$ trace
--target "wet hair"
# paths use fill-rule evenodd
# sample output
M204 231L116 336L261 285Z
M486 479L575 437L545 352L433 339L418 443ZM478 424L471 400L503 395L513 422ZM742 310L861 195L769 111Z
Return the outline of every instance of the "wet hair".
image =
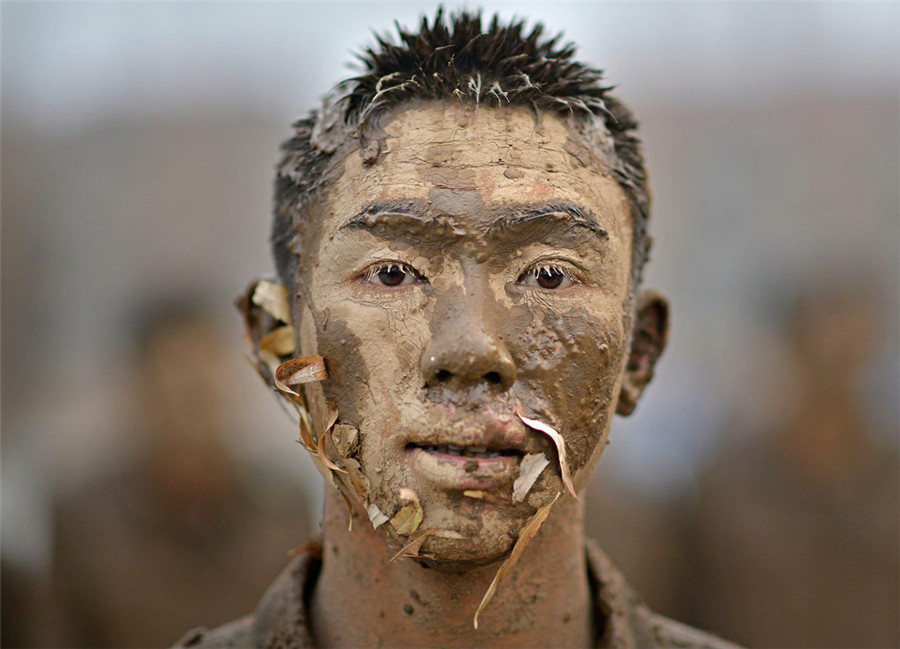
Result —
M342 144L357 140L367 163L377 160L380 143L369 135L378 132L377 119L387 111L409 100L463 100L484 105L525 105L540 113L573 116L600 158L605 160L629 199L633 224L632 287L638 286L651 243L647 231L650 201L639 139L633 134L638 126L629 109L611 94L612 87L602 85L602 71L574 60L574 44L560 44L561 34L545 38L543 25L537 24L529 30L522 19L503 24L496 15L484 31L480 13L458 12L447 19L439 8L432 22L423 17L418 31L409 31L397 24L398 42L377 35L376 44L357 56L362 65L361 74L338 85L323 103L323 108L293 123L294 135L281 146L284 154L277 168L272 246L277 270L285 285L292 288L298 264L299 238L310 217L309 208L321 190L328 188L329 164Z

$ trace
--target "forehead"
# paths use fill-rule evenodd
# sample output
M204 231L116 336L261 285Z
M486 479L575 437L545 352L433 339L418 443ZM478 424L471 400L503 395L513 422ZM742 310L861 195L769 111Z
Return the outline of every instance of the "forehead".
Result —
M374 165L365 162L357 147L345 156L341 173L328 192L322 225L326 238L350 218L375 203L416 202L421 210L458 221L490 220L499 208L559 203L579 206L596 215L610 233L630 243L631 225L628 199L597 151L585 144L563 119L522 107L485 107L462 102L430 102L402 107L385 116L380 127L386 136L381 143L382 154Z

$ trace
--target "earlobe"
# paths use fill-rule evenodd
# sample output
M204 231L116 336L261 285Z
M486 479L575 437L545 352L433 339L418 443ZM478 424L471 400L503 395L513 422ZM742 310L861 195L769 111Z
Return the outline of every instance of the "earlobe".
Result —
M625 369L616 412L620 415L627 416L633 412L642 393L653 377L655 366L665 347L667 340L669 313L668 300L660 293L651 289L643 289L636 297L637 304L635 314L631 348Z

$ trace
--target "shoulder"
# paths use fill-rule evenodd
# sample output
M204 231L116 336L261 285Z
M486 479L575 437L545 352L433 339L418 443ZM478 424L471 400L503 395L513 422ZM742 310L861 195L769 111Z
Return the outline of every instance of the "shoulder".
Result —
M657 614L651 613L648 621L657 647L685 649L739 649L737 645L710 634Z
M174 645L173 649L195 648L200 649L237 649L249 646L249 641L253 624L253 616L248 616L211 630L203 628L198 628L189 632Z
M593 541L588 540L586 546L589 580L596 610L595 617L600 623L597 633L596 648L637 649L649 648L666 649L737 649L737 646L708 633L698 630L655 613L646 606L607 557Z
M200 628L189 632L175 645L173 649L246 649L258 647L278 647L286 649L306 649L314 646L308 621L307 606L312 587L315 583L320 567L321 548L317 541L305 545L303 554L292 560L267 590L255 612L243 618L211 630Z

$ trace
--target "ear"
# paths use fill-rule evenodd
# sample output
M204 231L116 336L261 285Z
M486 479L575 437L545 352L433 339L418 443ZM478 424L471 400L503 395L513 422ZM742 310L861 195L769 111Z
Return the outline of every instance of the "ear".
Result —
M655 365L664 350L667 340L669 313L668 301L662 294L651 289L643 289L636 297L636 306L631 347L620 391L616 414L627 416L633 412L642 393L653 377Z
M294 355L294 331L291 324L290 305L287 290L276 281L262 280L251 282L246 291L236 299L235 305L242 315L245 331L244 338L250 349L250 360L264 381L274 388L274 374L277 366Z

